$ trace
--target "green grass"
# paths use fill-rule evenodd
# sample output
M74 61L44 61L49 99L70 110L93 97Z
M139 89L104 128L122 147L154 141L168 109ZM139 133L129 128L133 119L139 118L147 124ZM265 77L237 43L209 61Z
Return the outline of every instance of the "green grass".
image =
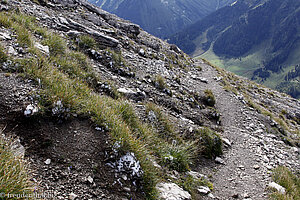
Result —
M122 98L116 100L110 97L97 94L94 90L93 85L100 79L94 73L86 56L82 53L70 50L67 46L67 41L59 36L44 29L38 29L36 25L30 20L26 23L22 24L18 17L14 17L16 18L12 25L16 30L22 28L24 32L28 33L29 42L32 43L34 39L33 33L43 35L43 39L41 43L50 47L50 57L45 57L39 50L32 46L30 48L32 53L36 55L31 58L24 58L13 61L19 64L25 74L34 80L39 79L43 88L40 94L44 100L40 103L46 102L42 107L48 106L59 100L73 112L90 116L91 120L99 126L105 127L113 141L118 141L121 145L121 152L134 152L141 164L144 174L144 190L148 197L155 199L156 195L155 187L157 182L162 178L163 171L153 166L152 160L156 160L161 164L167 166L167 170L172 169L180 171L187 171L193 158L193 143L181 141L174 143L167 139L158 136L158 131L147 124L140 121L131 105ZM174 131L166 117L160 113L161 124L166 134L173 134ZM114 61L121 65L124 63L121 53L110 52ZM172 161L165 159L168 156L173 156ZM18 38L23 33L17 31Z
M284 167L277 167L273 172L273 180L280 185L286 189L286 193L284 194L282 194L278 192L273 192L270 196L271 199L278 200L299 200L300 198L300 183L299 170L297 174L293 174L288 168Z
M212 192L213 188L213 184L207 180L203 178L198 178L196 179L190 175L185 175L187 176L182 177L177 181L178 183L182 188L190 193L193 199L195 199L195 195L199 192L196 190L200 187L198 186L204 186L208 187Z
M174 139L175 135L175 130L174 126L170 121L166 115L162 113L158 106L157 106L153 103L147 103L146 106L146 113L148 116L151 111L155 114L156 118L156 121L152 123L154 123L156 128L159 132L159 136L160 136L167 139L172 138Z
M8 57L5 52L5 50L1 44L0 46L0 63L3 63L7 61Z
M160 90L162 90L166 88L167 87L165 78L160 75L157 75L154 80L155 86Z
M95 39L87 35L82 35L77 39L77 43L80 49L84 50L88 49L92 49L96 47L97 45L96 41L94 40Z
M214 157L222 155L223 151L222 150L222 141L219 135L210 129L206 127L204 127L204 128L196 130L195 133L195 140L199 141L198 142L198 146L199 152L201 152L205 157L210 158L214 158Z
M32 194L33 190L33 185L30 181L30 178L27 164L25 160L21 157L15 156L11 150L12 140L6 140L0 137L0 193L9 194ZM27 199L25 198L9 198L12 199ZM3 133L0 131L0 135ZM28 198L31 199L33 198Z
M212 91L208 89L207 89L203 92L205 93L204 102L206 105L213 107L215 105L216 101Z
M44 40L43 40L42 44L45 45L49 46L50 54L51 56L55 56L59 55L63 56L65 54L67 46L66 48L66 46L67 42L62 38L59 35L55 34L51 34Z

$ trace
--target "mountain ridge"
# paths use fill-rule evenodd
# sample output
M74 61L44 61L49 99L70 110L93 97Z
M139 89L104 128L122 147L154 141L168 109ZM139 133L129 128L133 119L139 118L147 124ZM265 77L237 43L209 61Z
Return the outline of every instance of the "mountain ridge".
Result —
M294 66L298 65L299 61L296 56L299 48L299 38L297 33L299 33L299 13L300 5L298 1L289 0L283 1L269 0L271 1L261 1L246 2L240 1L230 7L223 8L202 21L201 20L187 29L171 38L170 42L177 44L181 47L188 53L198 56L203 54L204 58L216 60L222 66L240 75L243 75L275 89L281 89L280 83L289 84L283 78ZM299 98L300 83L296 87L298 92L293 92L294 97ZM227 19L221 23L216 20L218 17ZM284 90L287 91L294 87L292 85Z
M90 0L90 2L96 5L125 19L131 20L133 22L140 25L144 29L150 33L162 38L165 38L166 36L171 35L188 25L205 16L211 12L233 2L233 0L224 0L202 1L190 0L186 1L178 0L169 0L165 1L159 0L148 1L130 0Z

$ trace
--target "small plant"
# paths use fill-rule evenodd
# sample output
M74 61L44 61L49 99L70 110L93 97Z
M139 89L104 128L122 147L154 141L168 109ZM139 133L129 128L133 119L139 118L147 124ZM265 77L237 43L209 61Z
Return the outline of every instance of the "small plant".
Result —
M213 158L217 156L222 155L222 141L219 135L210 129L206 127L202 128L195 131L195 135L198 139L199 137L199 148L201 152L204 156L209 158Z
M77 40L79 48L84 50L88 49L92 49L95 48L97 43L95 42L97 41L93 40L95 39L87 35L81 35Z
M156 128L159 132L159 136L161 136L163 138L174 138L175 134L174 135L175 130L173 125L167 117L167 116L163 114L159 107L152 103L147 103L146 106L146 113L148 116L148 118L154 118L150 116L153 115L155 119L152 119L152 121L149 119L150 122L155 125Z
M280 166L281 167L277 167L273 172L273 180L280 185L285 188L286 192L285 194L280 193L276 191L277 192L274 192L270 195L271 199L278 200L299 200L300 194L300 184L299 171L298 174L293 174L288 168Z
M0 45L0 63L2 63L6 62L8 57L5 52L4 48Z
M205 93L204 102L206 105L213 107L215 105L216 101L214 96L211 90L207 89L203 92Z
M13 142L12 140L6 140L0 136L0 194L23 194L32 195L33 189L32 191L33 186L30 180L27 164L22 157L16 156L12 151L11 146ZM0 131L0 135L2 135L2 131ZM8 198L3 197L7 200Z
M187 191L192 195L193 199L195 199L195 195L199 192L196 190L200 187L198 186L205 186L209 188L211 190L213 190L213 184L207 180L203 178L194 178L194 177L190 175L187 175L183 177L178 181L178 183L181 187L182 186L183 189Z
M162 164L167 165L171 170L175 170L179 172L185 172L191 169L189 167L191 163L192 165L192 161L195 156L195 147L193 142L189 143L181 144L176 144L168 145L164 148L161 151Z
M165 89L167 87L165 78L160 75L157 75L155 78L154 82L156 87L161 90Z
M49 46L50 51L50 55L53 56L60 55L64 55L66 50L66 41L64 40L59 36L55 34L51 34L46 40L43 40L42 44L45 45Z

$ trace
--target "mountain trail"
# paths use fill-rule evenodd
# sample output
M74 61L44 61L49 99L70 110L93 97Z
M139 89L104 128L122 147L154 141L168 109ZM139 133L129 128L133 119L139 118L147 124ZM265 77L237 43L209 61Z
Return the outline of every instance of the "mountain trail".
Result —
M266 120L263 115L259 114L255 111L242 103L233 93L227 92L223 89L223 86L217 83L215 79L218 75L215 69L208 65L200 63L202 70L199 75L206 78L209 83L205 85L195 83L194 86L197 91L202 91L205 89L211 89L216 99L217 110L222 113L221 120L224 131L222 134L222 138L228 139L231 145L224 150L224 154L222 158L223 164L212 163L198 166L197 169L202 173L212 177L211 180L214 185L214 191L211 193L218 199L226 200L229 199L252 199L259 200L268 199L267 186L271 181L271 170L276 166L286 164L292 165L294 170L299 169L299 156L294 148L289 148L279 139L274 134L269 134L265 124Z

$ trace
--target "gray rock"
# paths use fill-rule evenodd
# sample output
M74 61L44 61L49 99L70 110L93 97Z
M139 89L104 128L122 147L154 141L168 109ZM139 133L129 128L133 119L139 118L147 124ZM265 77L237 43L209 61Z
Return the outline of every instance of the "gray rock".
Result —
M215 160L216 163L221 164L225 164L225 162L222 158L218 157L216 157Z
M11 46L9 46L8 50L8 54L15 56L18 55L17 51Z
M9 34L2 32L0 32L0 39L5 40L11 40L11 38Z
M164 200L189 200L191 199L191 195L186 191L185 191L177 185L174 183L159 183L156 187L159 193L159 199Z
M88 176L87 180L91 185L93 182L93 178L90 176Z
M222 138L223 143L228 146L230 147L232 145L230 141L226 138Z
M70 200L74 200L79 196L77 195L72 192L72 193L69 194L69 198Z
M96 40L101 44L111 47L116 47L118 46L120 42L116 39L112 37L105 35L104 34L94 30L90 29L86 29L86 32L90 34L95 37Z
M196 179L205 178L206 178L206 176L198 172L192 171L190 171L186 173Z
M12 143L11 148L11 149L15 156L20 157L24 157L25 153L25 149L23 145L21 145L21 143L19 139L17 139Z

